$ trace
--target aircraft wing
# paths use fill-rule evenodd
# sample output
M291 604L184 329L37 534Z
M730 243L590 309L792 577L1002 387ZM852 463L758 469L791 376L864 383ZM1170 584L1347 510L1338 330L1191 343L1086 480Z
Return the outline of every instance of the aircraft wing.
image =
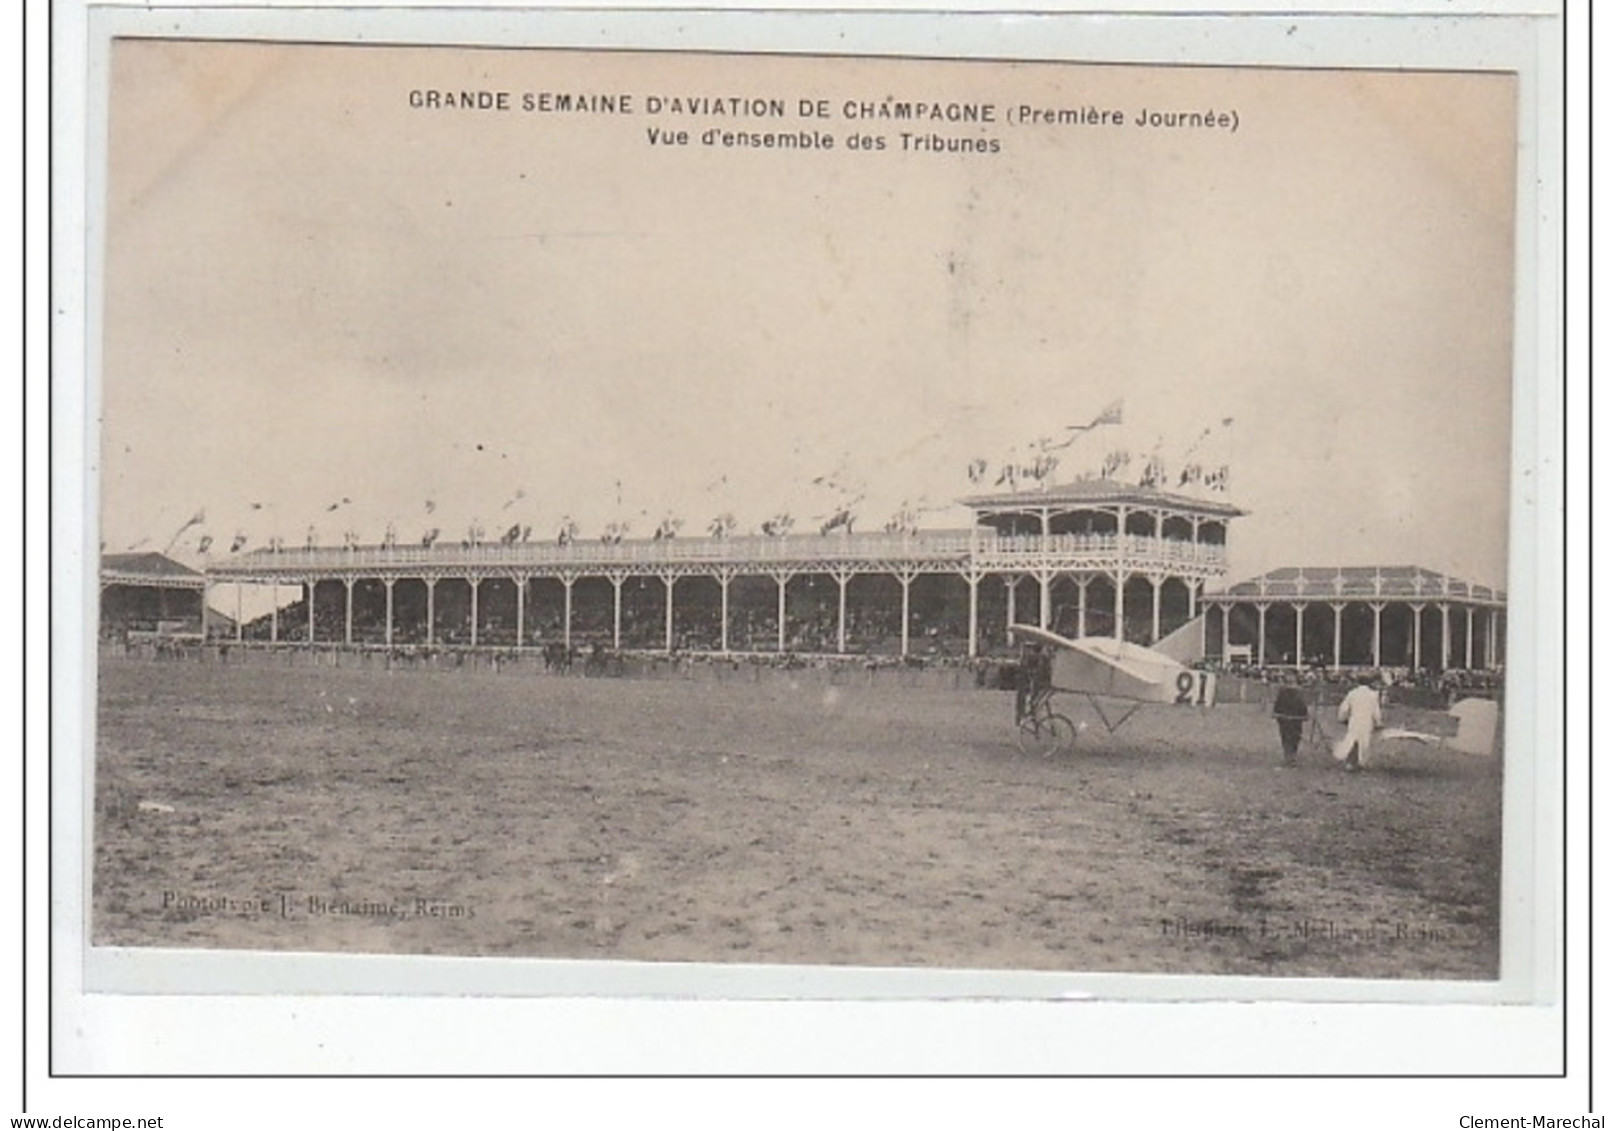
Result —
M1015 625L1012 630L1016 636L1052 647L1051 682L1056 690L1081 692L1144 702L1175 704L1208 704L1215 700L1215 676L1211 673L1194 671L1163 654L1135 644L1100 637L1073 639L1030 625Z

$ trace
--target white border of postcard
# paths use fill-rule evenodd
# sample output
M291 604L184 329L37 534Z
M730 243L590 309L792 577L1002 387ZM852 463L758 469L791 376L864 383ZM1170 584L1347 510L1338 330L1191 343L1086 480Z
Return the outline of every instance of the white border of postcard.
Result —
M319 1020L333 1046L357 1038L368 1049L341 1070L438 1072L742 1071L1547 1073L1562 1068L1562 698L1562 401L1560 29L1550 5L1487 6L1506 15L1485 19L1376 15L1091 17L1072 15L581 10L280 8L151 9L131 4L89 8L76 1L57 14L57 62L87 59L87 74L58 77L53 388L55 601L53 919L58 1070L135 1072L331 1071L311 1044L287 1037L251 1062L209 1038L222 1025L276 1032L288 1009ZM965 58L1518 70L1521 86L1514 476L1511 503L1509 658L1502 973L1498 983L1394 982L765 967L87 949L84 933L89 704L82 641L94 543L87 418L83 374L93 369L97 295L86 279L85 217L94 215L101 156L78 139L96 136L111 35L767 51ZM1003 1043L805 1045L798 1033L759 1043L742 1038L752 1017L779 1017L777 999L814 999L878 1033L893 1018L919 1032L1000 1034ZM720 1025L709 1045L670 1050L661 1040L601 1039L678 1004ZM583 1011L580 1041L536 1050L493 1039L529 1008ZM397 1043L399 1014L464 1042ZM1049 1002L1083 1001L1079 1032ZM527 995L567 999L542 1005L509 1000Z

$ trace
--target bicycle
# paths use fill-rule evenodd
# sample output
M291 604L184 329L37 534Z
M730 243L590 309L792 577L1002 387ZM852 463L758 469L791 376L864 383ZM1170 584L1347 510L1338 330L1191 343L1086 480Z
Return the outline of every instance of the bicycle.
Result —
M1052 707L1053 690L1043 689L1031 695L1026 712L1017 724L1017 743L1022 752L1048 757L1074 750L1077 733L1076 725L1065 715L1055 712Z

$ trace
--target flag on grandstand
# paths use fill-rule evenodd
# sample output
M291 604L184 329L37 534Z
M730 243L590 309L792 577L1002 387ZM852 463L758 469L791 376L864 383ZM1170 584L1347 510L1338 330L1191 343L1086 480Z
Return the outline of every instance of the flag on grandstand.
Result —
M439 527L433 527L426 531L421 538L421 545L426 548L432 547L440 536L441 532Z
M786 512L781 512L763 522L761 529L763 534L770 537L782 537L788 534L794 525L794 517Z
M311 524L307 529L305 539L306 548L313 549L317 543L317 529Z
M1123 423L1123 400L1118 399L1105 406L1098 415L1086 424L1082 424L1066 426L1066 431L1075 434L1080 434L1104 425L1119 425Z
M522 530L521 524L517 523L509 527L503 535L500 542L505 545L513 545L520 539Z
M820 531L821 536L826 535L837 529L843 529L848 533L852 532L856 517L850 506L846 506L839 509L821 524Z
M205 510L199 508L174 534L165 548L164 553L171 553L181 537L191 528L205 524Z
M1107 479L1113 478L1130 465L1133 457L1130 452L1123 450L1115 450L1108 454L1103 461L1101 469L1101 477Z
M386 524L383 536L383 546L390 549L396 545L397 539L396 527L394 523L390 521Z
M576 537L579 531L577 523L569 516L564 516L557 534L557 545L565 546L571 543Z
M1144 468L1140 476L1139 485L1146 488L1159 489L1163 484L1166 477L1166 470L1164 461L1157 450L1147 458Z
M206 554L212 545L213 539L210 535L203 535L198 543L197 550L197 554Z
M1228 491L1229 469L1227 464L1205 474L1203 481L1208 488L1214 491L1223 492Z
M669 514L659 523L653 535L653 540L661 541L674 539L683 525L683 520Z
M607 544L620 544L630 529L626 522L612 521L606 525L601 535L601 542Z
M709 524L708 531L711 537L718 539L726 538L730 536L739 525L733 513L726 512L716 516Z
M980 458L976 458L971 460L967 466L967 476L972 484L979 484L985 479L989 466L988 460Z
M247 536L242 532L238 531L234 536L230 545L228 552L232 554L237 553L244 548L248 540Z
M1177 485L1181 488L1188 485L1201 482L1203 475L1203 469L1199 463L1189 463L1180 472Z

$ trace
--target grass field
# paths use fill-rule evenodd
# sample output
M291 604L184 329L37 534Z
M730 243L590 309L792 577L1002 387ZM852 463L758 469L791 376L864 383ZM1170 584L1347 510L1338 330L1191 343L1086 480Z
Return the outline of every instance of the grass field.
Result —
M351 952L1302 976L1489 979L1497 976L1501 775L1498 761L1435 750L1388 750L1376 771L1348 777L1319 750L1293 770L1278 767L1276 728L1258 705L1145 709L1114 738L1071 696L1061 706L1087 724L1075 754L1046 760L1016 751L1009 693L829 684L818 671L754 682L561 678L514 672L384 672L109 660L100 669L91 938L95 944Z

